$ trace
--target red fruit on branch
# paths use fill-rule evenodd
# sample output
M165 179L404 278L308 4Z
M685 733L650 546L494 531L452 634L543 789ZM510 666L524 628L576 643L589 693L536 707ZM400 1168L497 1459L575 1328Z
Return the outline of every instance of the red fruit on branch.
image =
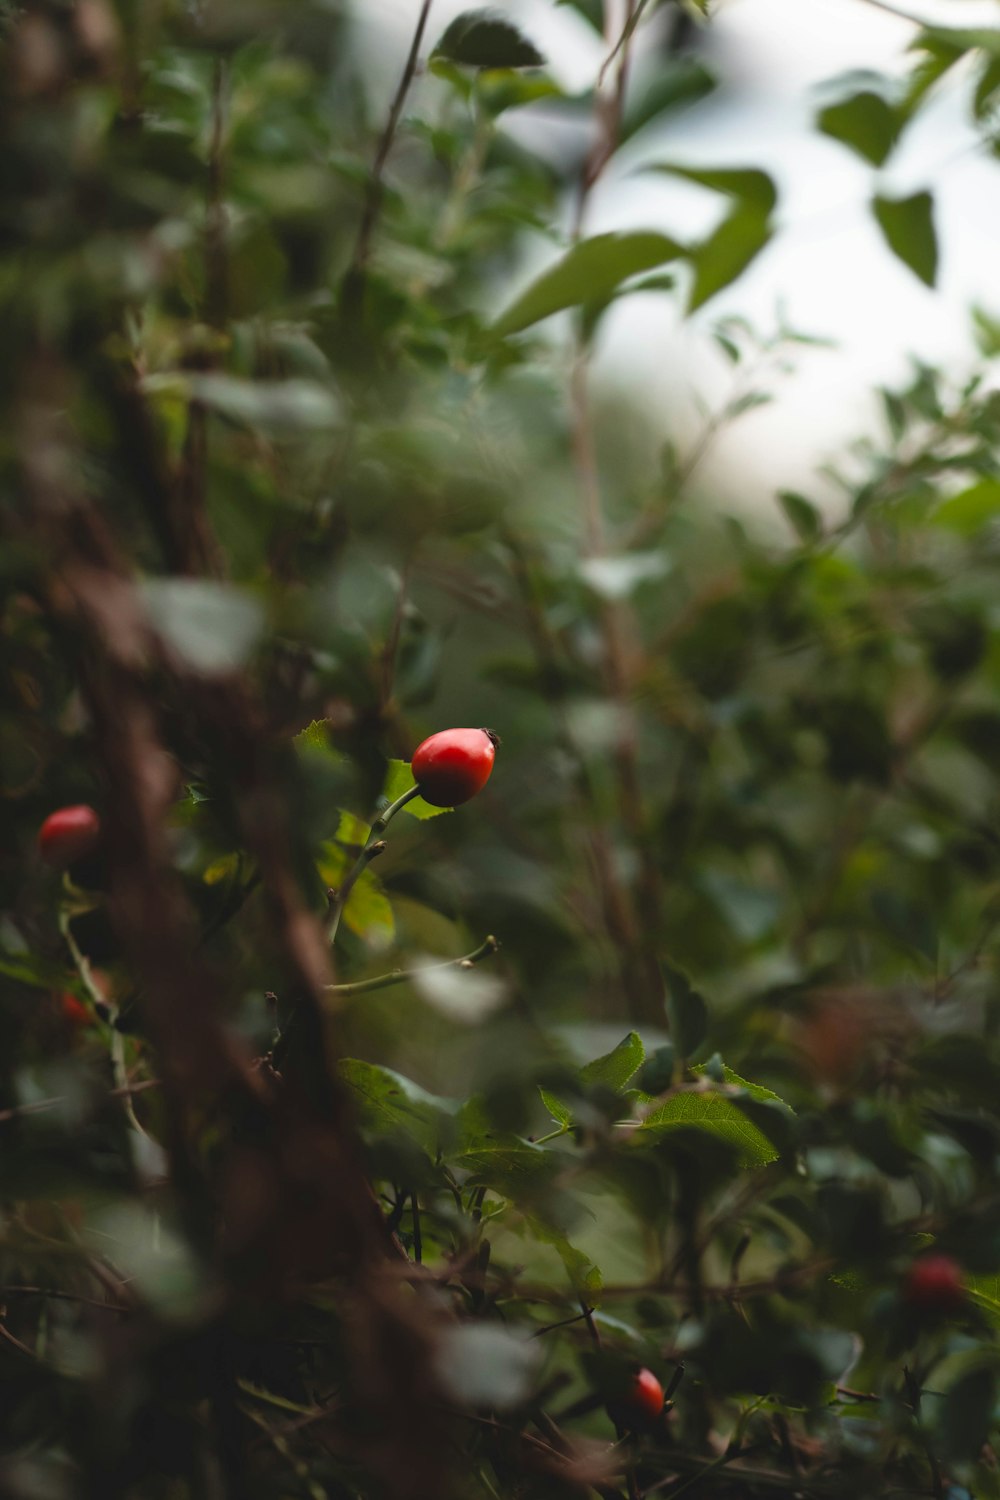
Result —
M640 1418L643 1423L647 1423L659 1417L663 1410L665 1399L665 1394L661 1383L651 1370L644 1367L639 1370L633 1378L624 1404L632 1415L634 1421Z
M45 862L56 868L64 868L94 851L100 839L100 820L95 810L87 805L74 805L59 809L48 816L41 825L37 838L39 850Z
M423 741L412 756L411 769L422 798L433 806L452 807L467 802L482 789L492 773L498 739L492 732L485 729L455 728L438 732Z
M953 1258L945 1254L933 1253L922 1256L913 1262L906 1273L902 1293L904 1301L912 1308L929 1313L947 1314L955 1312L963 1306L966 1297L961 1268Z

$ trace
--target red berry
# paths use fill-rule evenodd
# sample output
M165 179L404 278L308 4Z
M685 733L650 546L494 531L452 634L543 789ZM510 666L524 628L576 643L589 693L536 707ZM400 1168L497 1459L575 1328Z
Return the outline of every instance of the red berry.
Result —
M903 1297L907 1305L925 1312L945 1314L957 1311L965 1303L965 1290L960 1266L953 1258L944 1254L932 1253L920 1257L911 1264L904 1280Z
M427 802L436 807L453 807L466 802L482 789L492 772L497 741L495 736L486 729L456 728L436 733L422 742L413 755L411 768L422 797Z
M38 832L38 847L45 862L57 868L65 868L95 850L100 836L100 820L94 809L87 805L74 805L57 810L46 818Z
M92 1019L90 1013L84 1004L71 992L63 992L57 997L64 1019L73 1026L80 1026L89 1025Z
M633 1376L624 1405L633 1419L647 1423L659 1417L663 1411L665 1396L663 1388L657 1377L647 1368L642 1368Z

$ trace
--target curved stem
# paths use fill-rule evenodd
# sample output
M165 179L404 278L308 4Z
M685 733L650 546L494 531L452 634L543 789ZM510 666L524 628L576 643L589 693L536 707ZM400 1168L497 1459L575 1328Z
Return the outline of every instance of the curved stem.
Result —
M326 987L329 994L344 998L375 991L411 980L426 972L436 972L452 968L469 969L497 952L500 946L496 938L490 935L472 952L462 957L427 966L417 970L407 970L397 969L369 979L343 984L336 984Z
M372 833L379 833L383 832L396 813L412 800L419 796L419 787L414 785L386 807L382 813L376 818L372 825Z
M333 943L337 935L342 914L354 886L370 862L385 850L385 842L379 837L392 819L405 805L419 795L419 789L415 784L386 807L372 823L368 841L362 849L354 866L349 872L338 890L328 893L330 905L326 926L326 933L329 943Z

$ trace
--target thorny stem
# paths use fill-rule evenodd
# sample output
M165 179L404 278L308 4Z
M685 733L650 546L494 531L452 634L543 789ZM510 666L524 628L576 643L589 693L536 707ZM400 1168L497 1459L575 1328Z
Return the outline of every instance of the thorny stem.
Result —
M470 969L499 950L500 944L493 935L489 935L475 950L459 958L425 966L415 970L396 969L372 978L343 984L334 984L327 987L327 993L341 999L379 990L415 979L426 973L433 973L454 968L465 970Z
M420 49L433 0L423 0L409 51L385 127L378 145L370 179L366 202L353 257L353 269L362 274L366 268L370 254L372 237L383 199L383 176L384 168L396 134L406 98L416 73Z

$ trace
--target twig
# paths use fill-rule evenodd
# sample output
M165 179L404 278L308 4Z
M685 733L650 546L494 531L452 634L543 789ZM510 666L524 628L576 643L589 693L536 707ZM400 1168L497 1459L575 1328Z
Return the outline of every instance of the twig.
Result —
M132 1309L126 1305L105 1301L60 1289L23 1285L7 1285L0 1286L0 1298L10 1295L38 1296L51 1300L64 1300L99 1309L124 1314L130 1313Z
M496 938L491 934L475 950L459 958L428 965L414 970L397 969L369 979L328 986L326 993L344 998L375 991L417 979L424 974L437 972L454 968L467 970L496 953L500 946Z
M898 19L923 28L931 27L936 24L929 19L920 17L906 10L899 8L885 0L864 0L864 2L877 9Z
M380 836L394 816L410 801L419 795L419 789L415 784L383 810L372 823L368 840L362 849L355 864L338 890L328 894L329 906L326 928L327 940L332 944L336 938L342 914L354 886L370 862L384 851L386 846Z
M58 1096L10 1107L0 1111L0 1124L22 1117L58 1108L67 1102L64 1097ZM133 1084L129 1084L109 1090L105 1098L124 1098L161 1086L161 1079L149 1079Z
M363 215L356 243L352 264L355 272L363 273L369 260L372 237L383 199L383 171L397 131L406 97L416 73L420 48L433 0L423 0L407 58L375 156Z

